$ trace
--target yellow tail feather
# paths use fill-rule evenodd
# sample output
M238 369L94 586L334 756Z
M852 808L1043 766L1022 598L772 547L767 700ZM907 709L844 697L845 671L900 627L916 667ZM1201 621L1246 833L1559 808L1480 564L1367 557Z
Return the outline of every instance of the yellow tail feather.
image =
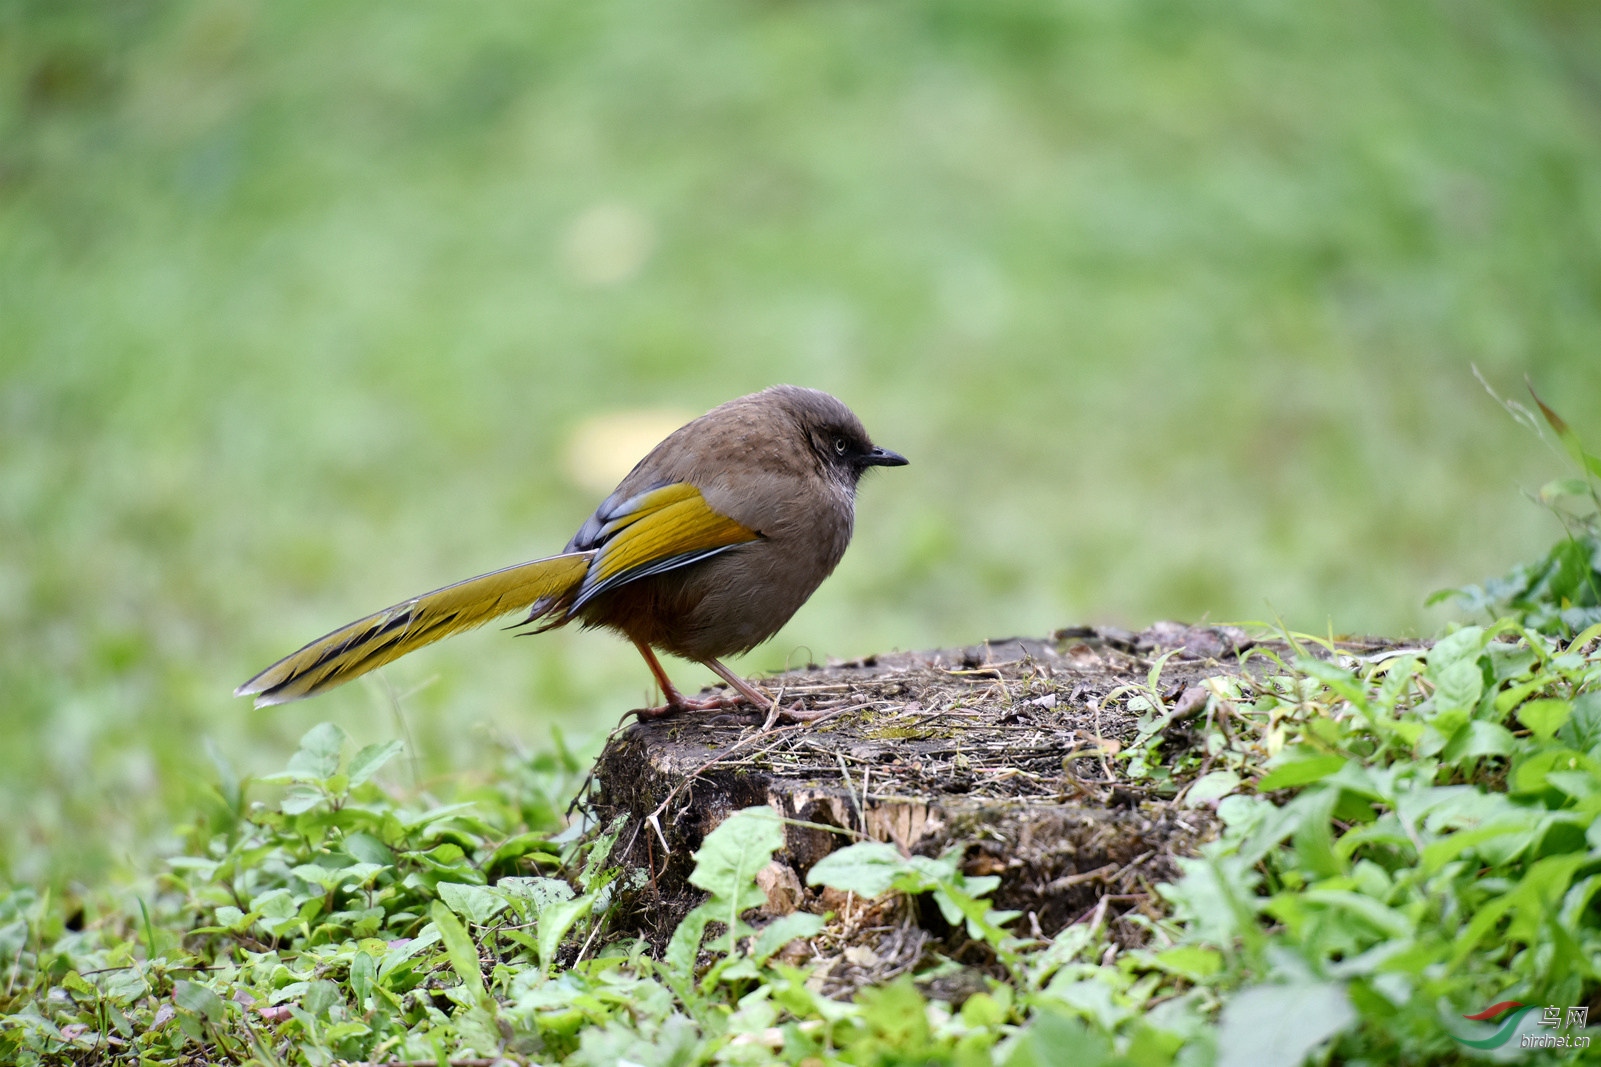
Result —
M254 695L256 707L288 702L325 691L388 663L414 649L529 606L546 597L556 598L555 606L583 581L595 552L583 551L527 562L468 579L403 602L342 627L314 641L264 670L235 691L236 696Z

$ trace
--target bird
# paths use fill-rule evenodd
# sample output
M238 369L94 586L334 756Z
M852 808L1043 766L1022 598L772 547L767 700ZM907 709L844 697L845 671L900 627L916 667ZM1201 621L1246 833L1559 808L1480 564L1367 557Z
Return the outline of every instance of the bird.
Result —
M571 624L616 631L636 646L665 698L663 706L635 710L640 719L735 705L742 699L768 712L767 728L780 718L802 723L825 713L788 708L720 662L727 656L747 652L776 634L835 568L852 538L857 482L871 468L906 465L905 456L874 444L859 420L843 402L819 389L779 384L724 403L668 435L631 470L558 554L502 568L416 596L333 630L273 664L234 690L262 708L320 694L435 641L526 609L508 629L537 633ZM657 656L657 650L709 667L731 687L733 694L690 699L675 687Z

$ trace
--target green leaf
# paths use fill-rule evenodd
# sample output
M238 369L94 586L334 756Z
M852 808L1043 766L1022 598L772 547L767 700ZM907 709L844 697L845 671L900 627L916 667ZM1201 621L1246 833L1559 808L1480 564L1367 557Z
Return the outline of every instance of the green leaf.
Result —
M1112 1050L1106 1037L1092 1030L1081 1021L1053 1008L1042 1008L1035 1012L1004 1062L1004 1067L1099 1067L1111 1060Z
M1300 822L1292 837L1294 848L1303 870L1316 877L1324 878L1342 875L1347 872L1345 861L1334 849L1331 820L1341 794L1337 788L1319 787L1307 791L1296 797L1290 806L1300 813Z
M708 835L694 855L696 865L689 879L692 884L728 901L749 901L740 910L758 905L765 900L765 895L756 887L755 876L784 844L784 828L781 820L769 807L752 807L732 814Z
M1493 841L1499 846L1492 851L1506 861L1512 860L1532 843L1539 828L1539 822L1532 816L1516 822L1502 822L1457 831L1430 843L1424 848L1420 857L1422 870L1427 874L1433 874L1465 852Z
M1516 740L1510 731L1500 724L1483 720L1472 720L1456 732L1441 753L1441 758L1449 763L1486 756L1505 756L1511 754L1516 744Z
M1344 756L1317 754L1309 746L1295 745L1285 749L1271 761L1272 770L1257 782L1256 788L1260 792L1269 792L1274 790L1302 786L1325 778L1343 768L1347 761Z
M289 789L280 805L281 811L287 815L297 815L309 811L325 801L326 795L318 788L308 785L296 785Z
M707 904L703 903L690 911L678 924L663 955L663 962L666 968L668 982L681 999L688 1002L694 999L694 981L699 949L706 927L712 916Z
M370 744L358 751L351 761L348 773L348 785L353 788L366 782L380 769L393 758L403 751L404 745L400 740L392 740L387 742Z
M1195 945L1183 945L1157 952L1153 958L1162 969L1196 982L1203 981L1221 972L1223 967L1223 957L1217 950Z
M485 886L452 882L440 882L435 887L440 897L452 910L470 923L479 926L485 925L508 904L504 896Z
M1299 1067L1318 1046L1350 1026L1359 1019L1341 983L1307 983L1291 985L1260 985L1237 994L1224 1005L1218 1035L1218 1067Z
M586 894L573 899L550 904L540 912L536 925L539 961L543 972L548 975L554 968L560 946L570 930L589 910L595 900L592 895Z
M798 911L774 920L761 930L751 950L752 957L758 964L763 963L791 941L814 936L825 927L824 917L810 913Z
M1553 698L1546 698L1527 701L1517 707L1516 713L1519 721L1533 733L1536 738L1543 742L1551 741L1560 727L1568 721L1573 709L1570 701Z
M875 841L861 841L830 853L813 865L807 876L807 884L822 885L844 892L852 892L866 898L874 898L888 891L896 879L910 869L908 862L894 846Z
M1548 788L1547 775L1553 771L1571 771L1594 766L1593 761L1579 752L1565 748L1545 748L1524 759L1519 760L1513 768L1510 780L1511 792L1525 794L1538 793Z
M115 1004L126 1006L132 1005L150 992L150 985L137 970L131 967L123 967L95 976L95 981L103 996Z
M538 918L550 906L574 899L574 891L568 883L560 879L545 877L506 877L497 881L494 891L502 894L522 912L530 917Z
M61 980L61 987L78 996L93 997L98 997L98 989L89 982L76 970L70 970Z
M1309 889L1300 894L1300 899L1308 903L1318 904L1359 917L1377 930L1395 939L1410 938L1415 932L1413 924L1406 916L1376 900L1357 892L1333 889Z
M693 978L700 945L709 921L722 922L725 931L716 947L723 952L732 952L737 941L751 931L741 918L743 911L763 905L767 898L755 881L756 875L785 843L783 821L768 807L753 807L732 814L708 835L694 855L696 865L690 877L691 883L709 892L710 898L691 911L676 928L664 956L673 989L687 1002L694 999ZM706 981L716 983L715 968Z
M448 960L462 982L475 999L482 1000L486 994L477 948L467 931L442 900L435 900L430 909L430 917L446 949Z
M315 1018L326 1018L331 1008L343 1001L343 993L341 987L333 982L324 979L309 982L301 1000L301 1007Z
M345 878L343 871L314 864L301 864L291 869L291 873L302 880L326 892L336 889Z
M1184 794L1184 806L1195 807L1218 800L1234 791L1241 783L1241 776L1232 770L1218 770L1209 773L1196 780Z
M343 841L344 849L356 860L384 867L392 866L395 861L393 851L379 839L366 832L358 831L346 835Z
M226 1009L222 999L207 986L189 980L177 980L174 985L174 1002L178 1007L201 1017L212 1023L221 1022Z
M1601 689L1586 692L1574 698L1570 717L1558 730L1558 735L1564 743L1582 752L1595 753L1601 758L1601 723Z
M1484 678L1476 656L1469 658L1465 657L1437 663L1435 656L1431 651L1428 664L1427 676L1435 683L1434 705L1437 712L1470 712L1477 704L1483 692Z
M344 731L335 723L325 722L312 727L301 739L299 749L289 761L288 768L291 773L307 775L319 779L331 778L338 770L342 748L348 738Z
M512 867L513 861L531 853L552 851L559 848L551 843L549 834L541 831L529 831L509 838L496 847L484 867L491 870Z

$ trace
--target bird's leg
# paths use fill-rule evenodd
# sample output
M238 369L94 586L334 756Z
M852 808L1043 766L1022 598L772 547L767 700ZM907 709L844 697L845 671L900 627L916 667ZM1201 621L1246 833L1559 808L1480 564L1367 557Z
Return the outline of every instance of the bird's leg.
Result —
M799 702L788 708L780 707L777 699L767 694L747 680L743 679L716 659L701 661L726 681L747 700L758 708L767 710L768 714L762 730L771 729L778 721L783 720L798 723L814 721L829 715L828 711L808 711L801 709Z
M665 717L682 711L715 709L731 706L739 702L739 698L717 696L704 699L693 699L684 696L672 682L649 645L635 639L634 644L649 667L664 695L665 701L663 706L638 709L636 713L640 719ZM759 706L765 706L771 701L762 701Z
M714 696L703 698L690 698L683 695L672 682L649 645L635 639L634 643L664 693L665 703L659 707L637 709L636 714L641 719L661 718L684 711L720 709L735 706L743 700L768 713L763 729L769 729L779 721L808 722L825 717L829 711L808 711L801 709L798 702L790 708L780 707L777 700L715 659L700 661L717 674L733 688L737 696Z
M769 708L774 702L773 698L747 680L736 674L716 659L708 659L701 662L721 677L748 702L759 708Z

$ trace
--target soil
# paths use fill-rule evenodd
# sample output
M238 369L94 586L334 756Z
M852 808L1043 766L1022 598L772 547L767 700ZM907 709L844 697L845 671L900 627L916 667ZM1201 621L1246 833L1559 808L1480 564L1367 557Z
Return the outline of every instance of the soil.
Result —
M1120 944L1142 944L1162 910L1154 887L1179 875L1176 859L1191 855L1218 831L1213 804L1184 805L1185 779L1129 779L1126 762L1112 758L1140 734L1141 718L1128 707L1133 695L1159 698L1164 712L1141 711L1163 731L1164 762L1205 744L1208 677L1275 670L1288 648L1233 628L1160 623L1139 634L1102 627L1066 629L1041 639L1011 638L963 648L884 655L794 671L759 682L786 706L833 712L824 720L761 730L762 715L747 707L636 722L614 736L597 762L588 804L601 826L629 817L614 859L645 872L640 889L624 896L613 930L661 944L703 894L689 883L696 847L726 816L742 808L767 804L788 820L786 844L762 878L770 916L800 909L837 916L823 935L796 950L815 958L832 993L912 970L932 947L953 959L984 953L944 925L937 909L915 900L864 902L805 885L806 874L822 855L864 837L893 843L907 854L937 855L959 849L966 874L1000 876L994 906L1022 913L1010 928L1022 936L1049 937L1075 921L1105 921ZM1342 651L1373 651L1383 642L1342 642Z

